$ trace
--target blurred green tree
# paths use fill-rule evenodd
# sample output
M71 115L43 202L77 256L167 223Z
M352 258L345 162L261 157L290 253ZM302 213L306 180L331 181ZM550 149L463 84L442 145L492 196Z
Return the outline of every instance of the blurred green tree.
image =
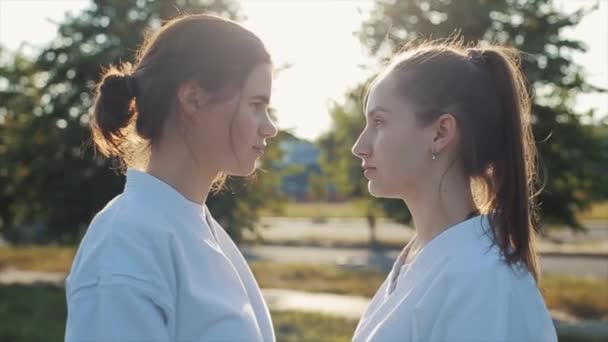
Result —
M30 156L39 152L32 146L31 141L37 139L45 139L40 136L32 136L40 110L35 111L36 104L40 101L41 93L36 86L39 81L34 75L36 71L34 63L20 52L12 53L0 47L0 204L0 232L6 231L6 226L10 223L15 222L24 223L27 209L17 204L17 199L22 198L24 203L28 203L35 194L23 188L32 171L31 166L23 162L24 156ZM30 208L34 217L38 217L41 211L36 208ZM36 227L31 225L29 231Z
M576 229L582 227L575 215L576 211L588 207L593 201L608 198L608 152L606 140L600 136L607 123L587 124L583 122L597 122L595 112L577 113L573 107L577 94L605 90L592 86L586 81L583 69L573 61L573 54L585 52L586 48L581 42L563 37L563 31L578 24L582 18L595 8L586 8L570 14L561 13L550 0L478 0L454 1L409 0L402 1L378 0L359 33L360 40L379 61L384 61L403 47L404 43L416 39L442 39L458 34L468 43L487 41L514 47L522 51L522 67L529 81L533 98L534 131L541 160L541 172L546 184L538 200L545 223L561 223ZM328 160L334 160L338 175L333 181L357 187L356 191L346 191L351 196L361 195L362 174L348 158L358 161L347 153L356 139L356 133L348 132L363 124L360 97L362 86L350 91L345 102L337 105L331 111L334 122L333 130L320 139ZM387 201L386 209L389 217L408 218L402 205Z
M102 66L132 60L148 29L160 27L164 21L182 14L195 13L212 13L235 19L239 18L237 2L230 0L185 0L167 1L145 0L94 0L88 8L74 16L67 15L59 25L57 37L32 61L17 55L0 69L0 183L1 212L0 231L9 241L64 242L75 242L83 233L95 213L123 189L124 177L115 172L117 164L95 155L88 128L93 86L100 76ZM228 190L211 196L208 203L215 217L224 223L227 230L238 239L242 227L252 228L257 218L256 211L263 204L277 199L278 177L271 174L261 175L251 188L242 187L248 180L237 178L230 179L227 184ZM270 148L265 159L280 158L280 150Z
M309 181L309 187L310 199L316 203L317 209L317 216L313 219L317 222L323 222L325 218L323 218L321 213L322 207L327 201L328 195L326 177L319 173L315 172L310 174Z

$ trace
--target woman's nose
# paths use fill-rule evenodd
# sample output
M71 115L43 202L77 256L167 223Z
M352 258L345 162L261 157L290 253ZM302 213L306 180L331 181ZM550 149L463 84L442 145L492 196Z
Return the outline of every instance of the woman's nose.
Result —
M368 150L363 143L362 138L362 136L360 136L353 146L351 150L352 154L360 158L365 158L369 156L369 152Z
M278 130L276 126L272 120L267 116L266 117L266 118L262 124L259 131L260 135L265 138L270 138L274 137L278 134Z

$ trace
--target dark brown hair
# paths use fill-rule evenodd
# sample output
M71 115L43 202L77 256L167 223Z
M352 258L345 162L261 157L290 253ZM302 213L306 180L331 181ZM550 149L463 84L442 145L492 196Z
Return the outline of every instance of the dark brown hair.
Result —
M120 160L123 167L130 166L141 157L141 146L148 148L159 140L163 125L174 104L178 87L184 82L194 80L204 89L219 99L232 95L238 92L254 67L260 63L271 62L270 56L261 40L253 33L233 21L209 15L191 15L170 20L160 29L147 35L144 43L139 50L134 64L126 63L106 69L95 89L95 101L91 126L93 139L100 152L107 157L115 157Z
M535 209L536 149L531 128L530 99L525 78L519 67L518 53L513 49L497 46L467 47L457 40L445 42L425 43L407 49L397 56L386 72L397 80L399 91L414 109L418 123L423 126L430 124L444 113L451 113L456 118L460 132L460 150L457 157L469 178L479 210L488 215L493 229L493 237L509 265L517 264L526 266L538 282L539 271L534 238L539 226Z

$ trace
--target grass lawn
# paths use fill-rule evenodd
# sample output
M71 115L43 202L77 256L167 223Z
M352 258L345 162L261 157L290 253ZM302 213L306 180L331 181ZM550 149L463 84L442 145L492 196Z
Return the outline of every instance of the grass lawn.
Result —
M548 307L552 309L557 309L568 313L574 316L589 319L603 319L608 320L608 280L604 279L546 275L542 277L541 286L544 297Z
M383 282L386 276L383 272L372 270L351 270L335 266L326 265L298 264L284 264L268 262L256 262L249 263L261 288L283 288L311 292L320 292L349 295L356 295L368 297L372 297Z
M608 201L593 203L589 209L581 212L577 215L579 219L584 220L608 220Z
M274 212L268 208L261 211L260 216L267 216L298 217L323 218L343 218L364 217L365 213L364 206L366 201L358 200L352 200L338 203L316 202L309 202L305 203L291 202L286 203L281 212ZM608 220L608 201L593 203L590 208L584 211L577 213L577 217L582 220ZM383 211L377 210L378 217L384 217Z
M271 311L277 341L284 342L306 341L315 342L321 341L334 342L342 341L346 342L350 342L358 322L336 317L312 313L307 313L292 311Z
M32 247L0 247L0 269L9 267L13 267L19 269L46 272L62 272L67 273L69 270L76 251L76 247L56 246L58 247L48 246L34 246Z
M348 218L365 217L365 201L356 200L337 203L319 202L302 203L294 202L289 202L285 204L282 211L276 212L266 209L261 211L260 215L263 216L300 217L313 218L330 218L334 217L343 218ZM378 210L378 217L383 217L383 213Z
M65 324L67 313L65 301L64 289L50 286L24 286L18 285L4 286L0 285L0 329L0 342L18 342L63 341Z

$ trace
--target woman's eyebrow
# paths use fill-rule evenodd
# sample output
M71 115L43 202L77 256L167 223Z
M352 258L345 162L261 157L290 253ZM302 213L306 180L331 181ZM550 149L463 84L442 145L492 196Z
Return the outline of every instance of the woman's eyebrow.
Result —
M269 104L270 100L270 97L266 95L255 95L251 97L252 100L256 100L264 102L265 104Z
M367 116L369 117L381 112L384 113L389 113L391 112L387 109L380 106L377 106L367 112Z

